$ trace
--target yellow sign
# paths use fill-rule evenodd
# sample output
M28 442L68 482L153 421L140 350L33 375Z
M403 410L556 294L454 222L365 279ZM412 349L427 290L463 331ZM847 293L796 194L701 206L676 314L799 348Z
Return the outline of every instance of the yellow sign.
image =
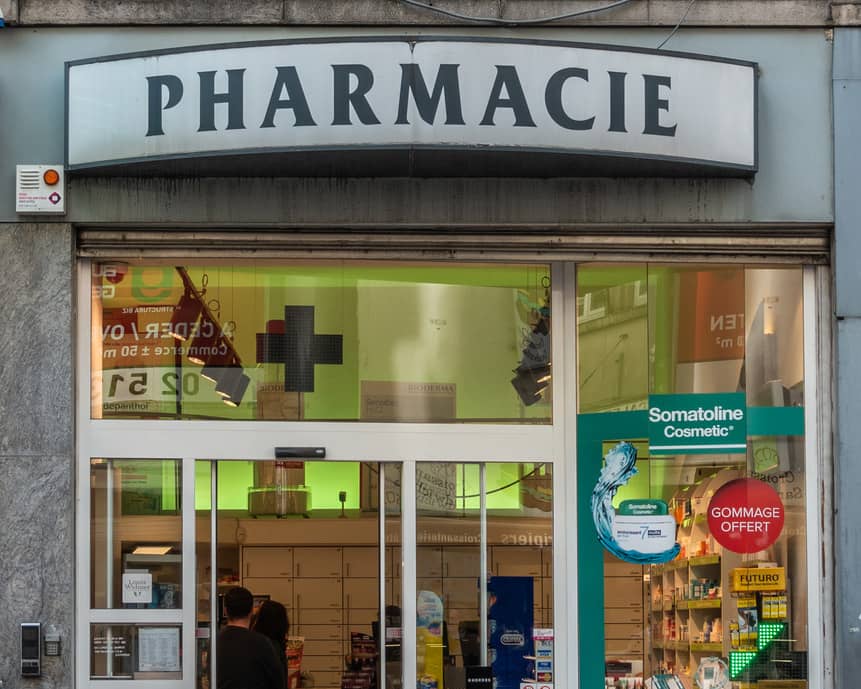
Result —
M731 574L731 591L737 593L771 591L786 591L786 583L785 568L781 567L774 568L735 568Z

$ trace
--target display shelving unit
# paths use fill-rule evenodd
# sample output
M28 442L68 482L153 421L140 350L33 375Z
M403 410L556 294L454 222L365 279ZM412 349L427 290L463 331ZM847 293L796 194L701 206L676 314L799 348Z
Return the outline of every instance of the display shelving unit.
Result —
M740 555L723 550L709 534L706 511L710 500L718 488L739 475L735 468L716 469L693 485L680 488L671 501L671 508L679 524L678 540L683 549L677 559L662 565L652 565L650 574L649 631L651 638L651 666L678 675L689 689L693 686L692 676L703 657L714 656L727 658L730 647L730 624L737 616L736 601L729 596L731 570L741 565Z

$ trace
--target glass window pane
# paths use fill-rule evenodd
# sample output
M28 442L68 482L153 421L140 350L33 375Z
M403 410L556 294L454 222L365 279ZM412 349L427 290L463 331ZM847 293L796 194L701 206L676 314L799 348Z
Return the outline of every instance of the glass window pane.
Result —
M90 624L90 678L96 680L136 680L181 679L182 669L181 626L158 624Z
M403 554L401 540L401 501L402 473L400 464L385 464L385 523L386 545L385 551L386 591L383 630L382 636L375 634L379 645L382 639L385 646L385 689L400 689L402 685L402 639L403 635L402 618L402 574ZM382 686L378 677L378 686Z
M550 464L489 463L484 465L463 463L419 463L416 470L417 528L417 682L431 686L442 677L447 686L462 686L466 669L483 665L482 646L486 644L486 659L499 686L518 686L521 680L530 678L552 683L553 610L552 473ZM481 605L481 581L485 579L488 591L486 637L482 640ZM487 523L487 541L481 542L482 471ZM540 664L536 659L536 647L545 654ZM482 554L487 568L482 571Z
M91 464L91 608L149 608L176 609L182 606L181 470L178 460L128 460L92 459Z
M217 624L212 624L212 578L211 561L212 547L211 524L211 470L213 466L211 462L198 460L195 464L196 555L197 559L196 574L197 595L196 600L196 689L208 689L212 686L210 657L211 653L211 640L217 632Z
M146 262L95 264L93 274L92 330L93 418L208 418L258 420L467 421L550 422L549 269L548 265L489 265L333 262L233 262L174 265Z
M578 471L583 528L580 535L581 651L584 677L598 679L603 671L607 685L631 685L660 672L679 676L685 686L698 686L704 677L752 686L763 680L806 680L808 650L805 464L803 448L803 326L802 271L798 268L644 265L586 268L580 271L583 304L578 328L581 378ZM705 411L733 404L741 405L747 442L741 447L677 447L673 455L648 438L653 415L643 407L593 403L619 376L616 356L601 357L598 342L606 351L620 326L611 316L628 297L610 289L587 318L590 290L627 283L632 272L642 272L631 289L632 317L625 325L631 331L635 320L647 324L646 356L629 376L647 376L649 396L647 405L652 412L672 403ZM624 519L637 521L658 533L657 523L671 520L676 549L664 563L649 564L642 548L622 547ZM620 440L635 457L635 468L618 477L613 472L622 464L600 461L617 452ZM604 614L603 639L582 635L585 621ZM755 516L734 522L726 516L738 513L779 515L783 525ZM597 565L603 573L603 602L598 604L592 573ZM588 662L603 646L604 668ZM648 518L631 511L647 505L656 511ZM607 528L602 510L611 499ZM680 428L686 418L671 419Z
M648 332L646 303L643 295L647 277L645 266L589 266L579 267L577 275L579 386L578 404L581 413L605 411L620 411L645 408L648 391Z
M286 607L289 627L284 641L289 686L298 686L300 675L313 677L317 689L338 689L345 675L359 680L375 674L380 605L379 465L375 463L290 461L217 461L217 530L216 595L221 599L233 586L243 586L252 593L259 607L270 600ZM210 514L210 463L201 461L196 480L198 528L198 572L205 572L210 566L211 549L208 521ZM209 620L209 591L199 597L198 620ZM223 603L218 601L218 630L224 626ZM387 471L386 483L400 482L396 472ZM393 501L389 509L396 510L400 501ZM398 519L399 515L395 511L388 519ZM394 588L387 579L387 590Z

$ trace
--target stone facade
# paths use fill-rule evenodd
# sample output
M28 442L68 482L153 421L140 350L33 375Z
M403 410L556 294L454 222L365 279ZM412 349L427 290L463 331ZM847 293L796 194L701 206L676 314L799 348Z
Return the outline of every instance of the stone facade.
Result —
M6 689L37 686L45 689L70 686L72 675L75 576L74 515L75 419L73 341L74 304L72 234L68 224L0 224L0 255L4 256L0 309L5 334L0 343L0 384L0 515L0 597L5 611L0 622L0 677ZM42 679L34 681L21 680L18 654L20 639L19 622L26 619L56 625L63 637L63 652L59 658L44 658Z

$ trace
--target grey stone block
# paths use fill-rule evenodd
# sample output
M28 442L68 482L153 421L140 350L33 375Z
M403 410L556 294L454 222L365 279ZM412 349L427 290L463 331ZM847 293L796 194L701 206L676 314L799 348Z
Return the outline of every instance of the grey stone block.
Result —
M482 22L470 21L391 0L243 0L126 0L27 0L21 3L20 22L26 24L197 24L227 25L268 24L341 25L456 25L481 26ZM558 20L546 25L655 26L675 26L686 13L685 24L693 26L825 26L831 24L830 3L823 0L699 0L688 10L689 0L635 0L630 3L592 14ZM527 20L557 17L612 4L586 0L439 0L425 4L472 18ZM841 3L836 9L836 16L850 19L857 15L857 7Z
M74 518L73 455L46 454L40 456L0 455L0 550L0 597L5 612L0 617L0 677L4 682L4 689L51 689L72 686L74 607ZM20 622L38 622L56 625L62 636L62 656L43 658L43 676L38 679L21 679L17 655L20 642Z
M20 18L21 24L122 24L211 24L226 25L249 24L277 24L283 22L283 0L176 0L127 0L120 2L113 0L27 0L21 7Z
M4 325L4 337L0 338L0 430L0 455L17 454L72 452L74 445L74 383L72 329L73 317L73 264L71 230L66 224L2 224L0 228L0 253L4 260L4 269L0 274L0 320Z

